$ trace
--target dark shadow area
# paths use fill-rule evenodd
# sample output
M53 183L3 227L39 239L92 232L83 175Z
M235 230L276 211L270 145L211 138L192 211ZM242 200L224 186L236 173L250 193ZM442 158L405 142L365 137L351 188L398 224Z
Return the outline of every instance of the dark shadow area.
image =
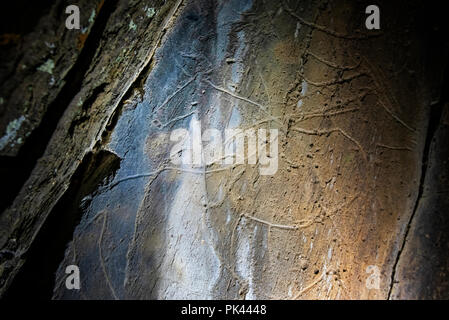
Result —
M63 259L67 245L72 240L74 231L82 216L83 211L80 205L83 198L95 192L103 183L107 183L120 166L120 159L114 154L107 151L101 151L87 154L75 173L68 189L52 211L39 232L26 256L26 261L4 297L6 299L51 299L55 282L55 274L59 265Z
M54 2L53 0L41 0L37 1L21 0L14 1L0 1L0 34L26 34L33 30L39 19L47 13Z

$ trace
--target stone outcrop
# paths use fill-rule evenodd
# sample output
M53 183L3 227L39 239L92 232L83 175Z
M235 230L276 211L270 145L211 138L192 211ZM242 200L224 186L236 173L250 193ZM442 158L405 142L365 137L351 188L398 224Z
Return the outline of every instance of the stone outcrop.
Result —
M447 104L445 71L448 60L447 36L443 18L428 17L433 10L420 1L381 2L381 31L364 29L366 3L350 1L281 1L231 0L127 1L111 2L81 3L84 30L65 31L59 3L51 6L13 53L33 47L33 64L18 59L0 90L5 102L0 123L3 172L11 180L20 172L0 217L0 294L10 297L23 295L23 287L34 283L28 295L59 299L370 299L447 297L447 142ZM194 136L197 122L203 130L216 129L224 138L226 129L278 131L278 136L258 137L258 150L276 145L276 171L266 175L260 156L255 163L248 163L251 153L245 153L245 163L175 164L171 134L180 128ZM81 269L81 290L67 290L64 285L66 266L75 264ZM51 41L42 38L49 25L58 26ZM20 72L22 63L33 67L32 71ZM34 93L24 93L31 83Z

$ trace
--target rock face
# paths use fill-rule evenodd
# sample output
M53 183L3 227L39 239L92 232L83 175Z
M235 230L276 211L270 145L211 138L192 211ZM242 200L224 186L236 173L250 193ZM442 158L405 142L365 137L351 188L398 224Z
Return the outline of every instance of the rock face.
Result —
M437 298L448 297L447 257L447 103L445 70L448 59L447 31L444 27L444 17L429 17L437 11L418 1L380 1L382 30L365 30L365 2L320 1L182 0L178 1L79 3L90 24L84 31L55 33L55 51L44 54L37 41L34 58L42 64L24 77L14 66L0 92L12 102L2 109L2 174L12 176L21 160L28 168L4 205L6 209L0 216L0 293L6 297L24 296L23 288L33 282L29 295L59 299L348 299ZM48 23L63 27L64 16L57 18L62 4L57 2L36 25L32 34L44 34ZM14 109L21 97L10 88L27 85L32 81L38 89L30 109ZM66 266L78 265L81 275L81 290L66 290ZM238 151L237 130L247 134L242 162L228 154ZM23 40L25 50L34 44L31 40ZM50 85L51 73L56 75L56 85ZM57 115L48 114L61 107Z
M429 144L426 172L420 191L421 195L417 203L413 220L406 235L406 240L397 261L397 266L395 282L391 290L391 297L397 299L449 299L449 283L447 277L449 262L444 252L448 251L448 235L449 227L447 210L448 206L447 187L449 171L449 157L447 143L449 136L449 108L447 104L434 109L436 114L434 132L431 132L433 138Z

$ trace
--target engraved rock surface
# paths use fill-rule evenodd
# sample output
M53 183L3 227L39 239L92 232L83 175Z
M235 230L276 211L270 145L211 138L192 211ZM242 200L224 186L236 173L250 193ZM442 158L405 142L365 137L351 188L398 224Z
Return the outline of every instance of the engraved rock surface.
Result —
M364 30L365 2L343 1L182 0L144 4L138 1L121 1L110 7L97 46L77 92L70 101L40 159L10 206L0 216L0 293L15 296L39 269L43 284L33 293L58 299L369 299L442 297L448 277L443 273L428 281L427 270L446 270L445 225L427 219L426 212L448 212L444 197L448 182L434 173L444 167L446 112L435 115L431 106L444 103L444 70L448 61L448 43L434 40L447 36L442 17L429 26L423 1L403 1L397 14L399 4L381 0L382 24L381 31ZM275 174L264 174L264 163L173 165L171 133L182 128L194 136L197 122L203 130L216 128L224 138L226 129L278 130L277 141L268 138L263 147L278 146ZM66 265L78 265L81 273L81 290L67 290L64 285ZM372 288L366 284L371 270L379 270L379 288ZM427 187L444 193L424 198ZM433 121L441 124L431 145ZM430 253L409 262L415 251ZM425 263L431 255L436 264ZM429 168L426 159L436 159Z

